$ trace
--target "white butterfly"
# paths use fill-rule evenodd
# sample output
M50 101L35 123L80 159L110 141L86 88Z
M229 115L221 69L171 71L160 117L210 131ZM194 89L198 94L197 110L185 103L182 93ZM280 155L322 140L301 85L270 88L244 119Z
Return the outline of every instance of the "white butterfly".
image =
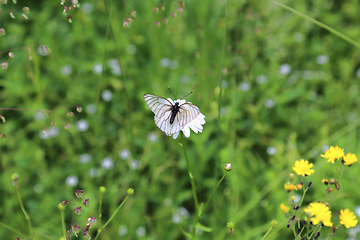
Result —
M144 100L155 115L154 118L156 125L168 136L172 135L175 140L181 131L183 131L186 137L190 137L190 127L195 133L202 132L203 126L201 125L205 124L204 115L200 111L199 107L185 100L178 99L174 101L170 98L165 98L161 97L151 94L144 94Z

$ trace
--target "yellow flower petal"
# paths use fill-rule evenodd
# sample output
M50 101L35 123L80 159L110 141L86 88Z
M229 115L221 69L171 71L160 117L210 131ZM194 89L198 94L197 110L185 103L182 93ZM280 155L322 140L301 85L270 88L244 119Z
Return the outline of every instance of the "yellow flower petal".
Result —
M329 150L326 151L324 155L322 154L321 153L321 157L325 158L329 162L334 163L336 159L341 158L344 156L344 149L342 149L337 146L335 147L331 146Z
M295 165L294 165L293 169L298 175L307 176L308 176L315 172L313 171L315 170L311 169L313 166L313 164L308 162L308 160L301 159L300 161L295 161Z
M343 209L345 210L340 210L340 217L339 215L340 220L340 224L344 225L346 228L355 227L357 225L358 221L356 218L356 217L353 212L350 212L349 209Z

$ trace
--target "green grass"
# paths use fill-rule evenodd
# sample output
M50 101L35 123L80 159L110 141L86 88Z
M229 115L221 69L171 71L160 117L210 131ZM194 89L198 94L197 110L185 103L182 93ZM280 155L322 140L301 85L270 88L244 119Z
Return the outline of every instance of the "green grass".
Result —
M97 239L120 239L119 229L126 226L127 232L122 239L185 239L181 229L190 233L196 212L189 176L180 138L173 140L158 129L153 121L153 114L144 101L143 94L149 93L172 98L168 85L178 98L193 90L195 91L185 99L199 106L206 118L203 133L193 134L184 140L200 204L207 201L224 172L223 165L230 162L233 167L215 193L198 222L214 230L199 233L196 239L262 239L274 219L279 222L278 227L272 230L266 239L294 239L291 230L286 228L287 220L278 205L288 202L288 194L283 189L295 160L307 159L314 164L315 173L305 179L313 182L304 200L304 206L315 201L329 201L320 179L337 177L335 167L320 157L326 145L336 145L359 156L359 83L360 53L355 40L360 38L358 14L360 5L352 1L307 1L283 2L286 6L306 15L304 17L271 1L185 1L184 12L178 13L179 1L125 1L94 1L89 1L94 10L85 13L86 1L80 1L81 8L71 12L73 16L71 24L66 21L60 1L20 1L15 5L11 1L1 6L0 27L6 29L6 35L0 37L1 62L6 61L9 65L7 70L0 69L0 108L55 110L42 120L34 120L35 111L16 111L0 109L0 114L6 118L6 123L0 123L0 133L5 133L8 137L0 140L0 222L28 236L30 232L11 179L13 173L19 173L18 184L24 206L30 217L36 239L60 239L63 235L60 212L56 206L63 200L75 201L74 190L83 189L91 204L75 221L81 221L99 214L100 186L107 187L102 199L102 226L124 200L128 187L136 190ZM338 212L347 207L353 211L360 199L356 186L360 185L358 165L354 164L342 177L339 195L330 208L333 213L333 222L339 225ZM51 128L51 122L56 122L59 133L56 137L40 139L41 130ZM19 13L25 4L31 9L26 21L15 11L16 19L11 19L7 11L16 9ZM0 239L24 238L6 228L0 226ZM119 59L122 75L113 74L108 64L110 59ZM123 23L133 10L138 13L129 28L124 28ZM76 129L76 122L86 120L90 127L84 133ZM64 212L68 230L73 217L70 204ZM346 239L349 234L342 225L333 239ZM113 160L113 169L103 169L101 163L107 156ZM41 44L51 49L51 53L45 56L38 55L37 50ZM66 178L75 175L78 179L77 186L67 186ZM78 162L83 153L91 154L91 161L85 164ZM105 101L101 95L105 89L112 93L112 101ZM284 76L278 72L284 63L292 67ZM235 224L235 231L231 236L225 226L230 221ZM96 63L103 64L102 74L95 74L93 68ZM118 153L126 148L131 154L123 160ZM325 64L317 64L317 58L325 54L328 60ZM72 68L69 75L62 74L61 70L66 64ZM170 59L170 67L161 67L160 60ZM26 50L20 48L26 46L30 48L33 61L29 61ZM327 238L329 228L324 227L320 237ZM143 227L147 232L142 238L136 234ZM130 167L138 160L141 164L135 171ZM272 155L268 153L270 147L276 147L277 153ZM6 51L11 49L16 58L10 59ZM89 104L96 107L96 113L89 113ZM333 30L314 24L315 19ZM258 84L260 75L267 77L264 83ZM94 238L97 230L95 226L89 232ZM81 113L76 112L76 105L84 108ZM68 123L72 126L67 132L63 127ZM275 103L273 107L266 106L272 99ZM71 118L66 115L70 110L75 114ZM171 18L171 12L177 12L177 18ZM168 18L168 25L163 24L162 18ZM153 7L159 7L159 13L154 13ZM155 141L150 141L148 136L157 137Z

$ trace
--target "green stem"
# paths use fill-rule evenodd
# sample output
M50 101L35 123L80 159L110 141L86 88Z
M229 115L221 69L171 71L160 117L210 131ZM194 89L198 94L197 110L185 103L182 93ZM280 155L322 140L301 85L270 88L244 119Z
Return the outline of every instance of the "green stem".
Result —
M202 209L202 210L199 215L199 218L205 210L205 209L210 201L213 195L218 187L225 177L227 173L227 171L225 171L225 172L221 179L220 179L218 183L213 190L211 194L206 203Z
M99 205L99 219L98 224L99 222L99 228L101 228L101 220L102 216L101 209L103 194L103 192L101 192L100 200Z
M64 212L62 209L61 214L61 218L62 226L64 234L65 240L67 238L66 233L66 228L65 219Z
M0 221L0 225L14 232L19 235L24 236L22 237L29 238L27 236L10 227L6 225L1 222Z
M301 17L302 17L319 26L338 36L339 37L355 46L355 47L360 48L360 44L351 39L343 34L328 26L306 15L298 11L283 4L279 2L275 1L270 1L273 2L275 4L280 6L296 14Z
M272 225L270 228L265 234L261 240L264 240L271 231L273 229Z
M29 227L30 231L30 235L32 236L33 235L33 231L30 218L26 210L25 209L21 199L21 197L18 185L16 183L16 188L19 201L21 208L24 214L26 219L28 222Z
M181 133L182 145L184 152L185 157L187 165L187 167L191 183L194 200L195 207L196 213L192 229L192 233L191 234L193 240L195 235L196 229L196 227L195 227L198 221L199 217L199 209L197 196L195 184L194 179L190 166L187 154L184 140L183 133Z
M119 210L124 204L128 198L129 196L128 194L125 198L115 211L109 219L104 225L101 229L99 229L97 234L95 238L93 239L96 240L98 238L101 232L110 222L115 216Z

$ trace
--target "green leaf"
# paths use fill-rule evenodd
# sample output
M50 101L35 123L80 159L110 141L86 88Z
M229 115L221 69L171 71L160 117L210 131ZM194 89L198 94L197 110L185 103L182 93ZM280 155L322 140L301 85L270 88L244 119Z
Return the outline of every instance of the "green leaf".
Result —
M198 222L196 225L196 228L198 228L206 232L210 232L214 229L207 227L204 226Z
M182 233L187 237L191 239L193 239L190 233L186 232L181 228Z

